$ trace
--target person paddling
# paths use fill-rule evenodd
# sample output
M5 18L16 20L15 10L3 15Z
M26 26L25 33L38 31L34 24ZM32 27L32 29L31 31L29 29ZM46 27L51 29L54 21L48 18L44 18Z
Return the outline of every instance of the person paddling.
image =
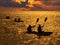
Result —
M32 32L32 26L30 24L27 29L27 32L30 33Z
M38 33L39 35L42 31L42 27L39 23L38 29Z
M32 28L36 26L31 26L30 24L27 28L27 32L30 33L32 33Z

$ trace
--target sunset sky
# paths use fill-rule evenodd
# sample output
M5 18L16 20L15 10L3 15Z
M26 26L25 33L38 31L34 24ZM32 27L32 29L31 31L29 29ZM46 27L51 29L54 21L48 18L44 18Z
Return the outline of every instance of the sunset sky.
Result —
M9 10L7 9L12 10L13 9L14 10L27 11L33 11L46 10L50 10L48 11L52 10L56 10L60 11L60 0L0 0L0 11Z

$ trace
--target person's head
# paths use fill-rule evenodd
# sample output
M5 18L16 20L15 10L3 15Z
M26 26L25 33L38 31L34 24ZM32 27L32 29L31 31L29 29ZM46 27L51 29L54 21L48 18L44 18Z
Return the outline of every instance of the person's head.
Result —
M30 24L29 26L31 26Z
M39 26L40 27L41 27L40 23Z

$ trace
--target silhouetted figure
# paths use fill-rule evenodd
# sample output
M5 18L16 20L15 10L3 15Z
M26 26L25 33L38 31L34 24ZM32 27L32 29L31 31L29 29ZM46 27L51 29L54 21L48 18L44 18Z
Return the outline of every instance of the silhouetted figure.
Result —
M32 33L32 26L30 24L27 29L28 33Z
M19 17L17 21L20 22L20 18Z
M18 18L18 22L23 22L25 21L21 20L21 18Z
M14 22L17 22L17 19L15 17Z
M42 26L40 24L38 27L38 34L41 34L42 32Z
M54 32L46 32L42 31L43 26L39 25L38 28L38 35L40 39L40 36L48 36L52 34Z
M6 19L10 19L10 17L8 16L6 16Z
M15 18L14 22L25 22L23 21L19 18Z

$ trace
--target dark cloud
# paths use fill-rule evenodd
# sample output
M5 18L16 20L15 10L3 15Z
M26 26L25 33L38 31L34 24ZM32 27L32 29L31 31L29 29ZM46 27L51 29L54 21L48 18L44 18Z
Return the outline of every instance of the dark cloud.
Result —
M60 2L56 2L58 3L53 3L53 5L60 6Z
M60 6L60 0L34 0L37 1L42 1L44 4L49 5L53 5Z
M14 2L10 0L0 0L0 6L4 6L11 7L28 7L26 6L27 2L21 2L21 4L20 4L16 2Z

